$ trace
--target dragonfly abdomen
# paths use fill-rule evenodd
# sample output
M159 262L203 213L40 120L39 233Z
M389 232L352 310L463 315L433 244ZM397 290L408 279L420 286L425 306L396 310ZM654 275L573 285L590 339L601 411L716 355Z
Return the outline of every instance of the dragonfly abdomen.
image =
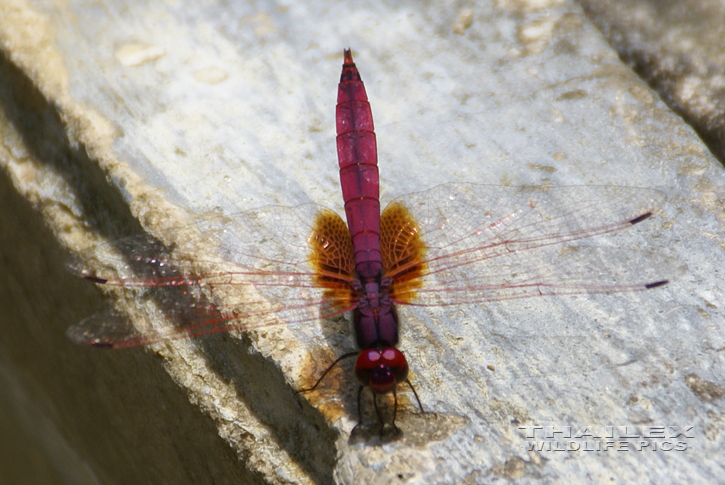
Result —
M353 245L356 270L362 279L379 277L382 270L382 259L380 249L380 219L379 180L376 141L371 110L362 80L352 58L350 50L346 50L342 73L338 91L338 102L336 110L337 148L340 171L340 178L347 221Z

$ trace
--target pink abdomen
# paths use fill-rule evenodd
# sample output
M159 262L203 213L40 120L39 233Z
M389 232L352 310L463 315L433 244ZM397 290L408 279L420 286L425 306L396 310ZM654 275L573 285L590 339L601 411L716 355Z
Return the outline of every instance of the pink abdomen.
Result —
M382 272L382 261L380 249L380 220L379 179L377 163L377 151L371 110L363 83L352 59L350 51L346 49L344 65L338 90L336 114L337 136L337 149L340 168L340 176L347 221L352 240L356 270L361 278L376 278Z

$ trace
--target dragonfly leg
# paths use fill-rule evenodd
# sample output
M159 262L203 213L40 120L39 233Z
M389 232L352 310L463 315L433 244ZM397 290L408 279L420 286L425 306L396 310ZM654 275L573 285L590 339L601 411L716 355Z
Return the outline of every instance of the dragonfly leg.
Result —
M384 423L382 413L378 405L377 398L377 394L373 393L373 402L375 411L379 421L382 425Z
M377 401L377 394L373 392L373 402L377 417L380 424L380 438L382 442L384 435L385 425L383 416ZM395 426L394 424L393 422L393 426Z
M397 392L393 389L394 403L394 409L391 423L386 423L384 413L381 405L378 401L378 393L371 393L373 404L378 421L378 437L381 443L392 441L400 437L402 432L395 423L398 403L397 396ZM351 433L351 439L362 439L366 441L372 437L373 430L376 426L373 424L363 424L362 399L362 395L363 391L366 386L359 386L357 398L358 414L358 422L353 429Z
M357 405L358 423L355 428L360 425L362 421L361 400L362 390L363 392L363 387L362 385L358 387L357 400Z
M412 391L414 395L419 406L419 408L422 414L427 414L423 407L418 395L414 387L410 381L410 379L406 379L405 383L406 382Z
M394 405L391 426L392 430L388 434L388 439L392 440L400 436L402 432L396 424L398 405L397 391L394 387L392 391L394 400L393 407ZM385 427L385 426L381 421L381 439L382 437L382 433Z
M295 392L302 393L314 391L319 385L322 381L333 368L343 360L344 360L357 355L359 353L354 351L353 352L349 352L337 358L324 372L318 379L314 385L311 388L301 389ZM358 410L359 408L359 401L358 403Z

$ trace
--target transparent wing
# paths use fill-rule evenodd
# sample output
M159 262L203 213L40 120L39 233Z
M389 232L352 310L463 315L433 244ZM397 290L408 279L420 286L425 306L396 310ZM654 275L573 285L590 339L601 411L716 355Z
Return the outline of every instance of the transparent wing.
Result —
M645 255L634 247L616 248L583 245L582 240L599 235L620 232L648 219L665 200L664 194L655 190L633 187L589 186L565 187L511 187L468 184L445 184L424 192L413 194L392 202L404 204L417 221L422 239L426 245L425 267L416 299L404 303L422 306L475 303L535 296L638 291L664 284L668 264L661 258Z
M465 184L448 184L392 201L406 207L414 218L426 248L409 251L403 247L397 254L407 257L423 253L424 262L419 273L407 273L421 280L406 283L418 298L399 302L418 305L456 305L536 296L637 291L664 284L668 266L663 259L645 255L630 244L624 249L615 245L621 241L615 234L649 218L666 198L661 192L640 188L614 187L508 187ZM68 331L75 342L116 347L142 345L166 339L286 323L303 323L346 311L317 278L310 263L309 237L330 240L330 234L319 232L314 221L323 208L312 203L295 208L266 207L231 217L206 217L169 235L176 245L170 248L144 236L128 238L96 248L86 258L99 264L92 271L87 264L71 264L71 271L96 283L144 289L163 313L175 324L140 334L113 312L90 317ZM583 245L583 239L609 234L595 246Z
M130 237L92 249L83 258L69 264L70 270L81 277L105 285L137 288L145 291L164 315L173 321L175 325L140 332L130 324L125 316L113 311L91 316L68 330L68 336L77 343L118 348L148 344L164 340L239 329L245 329L285 323L301 323L341 313L336 301L325 298L324 289L316 286L315 275L309 261L308 237L313 237L312 221L323 208L312 203L295 208L271 206L230 217L208 217L200 219L196 224L172 232L169 238L179 243L169 248L145 235ZM225 301L221 307L216 301Z

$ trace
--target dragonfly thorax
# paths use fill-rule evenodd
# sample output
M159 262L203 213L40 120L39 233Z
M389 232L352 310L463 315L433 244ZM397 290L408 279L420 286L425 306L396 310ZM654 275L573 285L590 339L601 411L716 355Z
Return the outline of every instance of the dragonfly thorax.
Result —
M383 307L392 305L390 298L389 292L392 285L392 280L388 277L380 277L376 278L365 279L361 282L358 278L352 282L352 289L356 292L358 301L358 308L369 308L376 310Z
M357 306L353 313L353 322L358 346L363 349L387 347L394 347L398 342L398 319L396 310L389 295L391 280L385 276L373 279L355 280L352 285L353 289L357 294L358 301Z

